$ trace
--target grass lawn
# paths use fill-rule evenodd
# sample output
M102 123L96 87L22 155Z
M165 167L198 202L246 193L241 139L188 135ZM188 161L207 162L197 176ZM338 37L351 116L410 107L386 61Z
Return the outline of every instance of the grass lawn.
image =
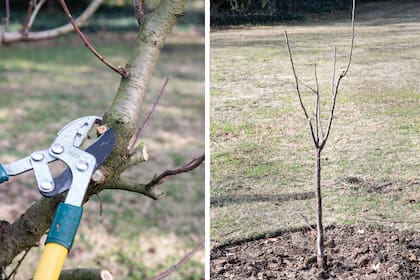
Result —
M0 162L7 163L28 155L33 151L47 148L60 128L68 122L84 115L102 115L112 102L121 78L108 69L90 54L75 33L52 41L5 46L0 48ZM103 214L99 216L99 200L93 197L85 206L85 212L72 250L65 264L65 269L82 267L105 268L113 272L116 279L140 279L149 278L168 268L184 256L204 238L204 167L202 166L192 172L171 178L160 187L168 193L161 201L154 201L140 195L120 191L104 191L101 195ZM166 78L170 78L166 91L150 121L143 132L143 141L148 148L150 161L128 171L125 175L136 179L140 182L147 182L156 174L182 165L195 156L201 155L204 149L204 36L200 33L178 32L168 39L155 71L143 110L146 115ZM32 174L26 174L12 179L0 187L0 218L11 222L17 218L36 200L40 197ZM103 56L116 65L125 65L135 38L135 33L109 33L87 34ZM202 251L183 267L173 274L173 279L202 279L204 272L204 252ZM21 266L17 278L28 279L35 270L42 248L33 248Z
M314 86L313 64L317 63L322 100L322 115L325 127L329 110L333 47L337 46L337 71L342 71L346 64L351 39L350 14L326 21L308 22L304 24L251 27L241 27L211 32L211 197L211 238L213 246L307 225L302 215L315 224L315 200L313 195L308 195L314 188L314 167L313 144L296 94L284 39L283 31L287 29L298 74L306 85ZM411 2L407 4L376 4L360 5L356 12L356 31L352 65L347 77L343 80L337 103L336 116L330 137L323 154L323 168L324 220L326 224L351 224L364 223L419 230L420 198L419 194L420 144L420 85L416 77L420 70L420 27L420 4ZM313 93L304 92L304 102L312 109L314 104Z

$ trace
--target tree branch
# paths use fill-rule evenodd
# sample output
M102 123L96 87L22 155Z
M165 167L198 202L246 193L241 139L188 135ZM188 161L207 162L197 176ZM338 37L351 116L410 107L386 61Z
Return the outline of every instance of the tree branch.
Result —
M27 34L27 33L32 27L33 23L41 8L46 1L47 0L41 0L41 1L37 3L35 7L31 13L30 17L27 23L25 23L21 30L26 36Z
M354 27L355 17L355 0L353 0L352 13L352 31L351 44L349 54L348 63L344 71L340 74L336 84L332 98L332 103L330 109L330 114L327 127L326 133L320 145L320 149L322 150L326 143L328 139L332 125L334 115L336 100L341 80L345 77L348 72L351 63L354 44L355 31ZM334 60L333 64L335 65L336 57L335 51L334 53Z
M96 269L78 268L80 269L75 269L63 270L60 275L60 280L112 280L113 278L110 272L106 270Z
M146 187L149 187L157 185L163 183L165 178L171 176L177 175L183 173L188 172L194 169L200 165L204 160L205 159L205 155L204 154L199 157L194 158L189 162L180 168L171 170L167 170L158 176L155 176L150 182L146 184Z
M167 193L158 191L153 187L155 186L147 186L147 184L142 184L131 180L127 181L122 179L119 179L118 181L111 183L106 184L101 188L104 189L125 190L131 192L142 194L154 200L158 200L164 196L167 195L165 194Z
M138 129L134 139L131 144L130 149L134 148L141 134L141 133L145 126L148 121L155 110L161 97L163 94L167 84L169 80L167 77L162 87L158 96L154 102L152 107L145 119L141 125Z
M102 62L111 69L115 72L119 74L124 78L128 78L129 74L129 73L126 69L121 66L116 67L109 62L101 55L100 55L90 43L85 36L81 31L78 26L73 19L73 18L65 2L65 0L60 0L60 4L61 4L71 24L78 34L84 43L87 48Z
M33 11L36 4L36 0L29 0L29 2L26 16L23 24L20 31L21 33L25 33L29 30L27 30L30 19Z
M314 74L316 85L316 95L315 114L315 121L316 135L316 139L318 143L320 138L320 133L323 134L322 129L320 117L320 99L319 84L318 80L316 62L314 65Z
M52 29L36 32L27 32L25 35L20 32L0 32L0 43L14 43L22 41L35 41L49 39L65 34L72 32L74 30L72 25L69 22L68 24ZM85 10L75 21L78 26L82 26L86 25L89 19L95 12L97 10L104 0L93 0L89 6Z
M131 180L127 181L128 180L119 179L110 183L106 183L101 189L115 189L124 190L128 191L142 194L151 198L157 200L165 196L165 192L162 192L155 189L156 186L162 184L167 177L173 176L191 171L199 166L204 160L204 153L202 156L194 158L183 166L177 169L171 170L167 170L162 173L158 176L155 176L149 183L145 184L135 182Z
M205 246L205 241L202 241L198 246L191 251L177 263L173 266L167 270L160 274L148 280L159 280L163 279L167 277L171 274L176 271L182 266L190 260L198 251L202 250Z
M318 147L318 143L319 143L314 132L314 130L312 122L308 114L305 106L303 102L299 86L299 81L295 68L294 64L291 50L286 29L284 32L286 44L288 51L289 58L291 65L295 81L297 94L299 99L300 105L308 122L308 123L313 141L316 147Z

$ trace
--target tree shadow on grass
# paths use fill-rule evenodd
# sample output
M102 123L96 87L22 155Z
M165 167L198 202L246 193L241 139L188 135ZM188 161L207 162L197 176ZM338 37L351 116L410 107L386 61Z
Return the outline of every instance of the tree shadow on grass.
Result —
M260 202L281 202L293 200L303 200L315 198L315 192L300 192L298 193L281 194L279 195L259 194L231 195L211 197L210 203L212 207L222 207L231 204L245 203Z

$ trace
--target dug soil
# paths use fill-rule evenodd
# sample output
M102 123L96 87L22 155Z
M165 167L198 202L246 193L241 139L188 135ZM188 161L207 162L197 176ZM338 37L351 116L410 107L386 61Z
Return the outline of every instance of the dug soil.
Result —
M275 237L245 242L240 244L214 248L211 253L211 279L361 279L420 279L420 233L415 231L399 231L388 228L376 228L369 226L332 226L326 229L325 234L326 255L328 256L328 270L322 274L317 267L314 251L316 236L313 230L292 232L287 232Z

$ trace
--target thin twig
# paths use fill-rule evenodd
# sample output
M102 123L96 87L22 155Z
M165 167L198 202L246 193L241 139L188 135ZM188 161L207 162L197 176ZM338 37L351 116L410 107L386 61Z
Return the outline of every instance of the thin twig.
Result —
M9 31L10 17L10 4L9 0L5 0L5 4L6 14L4 19L5 23L5 30L6 32Z
M28 27L34 8L36 4L36 0L30 0L28 6L27 13L25 18L24 23L21 28L20 31L22 34L26 34L28 31Z
M102 216L103 210L103 201L99 193L96 193L97 199L98 197L99 205L99 216Z
M114 71L119 74L124 78L128 78L129 74L129 73L126 69L121 66L116 67L114 66L110 63L94 49L85 36L81 31L75 22L65 2L65 0L60 0L60 2L66 14L66 15L73 27L79 35L82 40L85 44L85 45L97 58Z
M198 251L202 250L205 246L205 240L201 241L199 245L197 246L185 256L177 263L167 270L156 276L148 280L158 280L163 279L179 269L182 266L190 260Z
M155 176L147 185L146 183L146 187L151 187L157 185L161 183L165 177L176 175L182 173L188 172L194 169L200 165L204 160L205 159L205 155L204 154L199 157L194 158L189 162L183 166L177 169L171 170L167 170L162 173L158 176Z
M158 104L160 99L163 94L167 84L169 80L167 77L161 89L159 94L154 102L152 107L145 119L137 131L134 139L130 147L130 149L133 149L135 146L141 134L141 133L145 126L148 121L155 110Z
M315 135L314 130L311 119L310 118L308 114L305 106L303 102L299 86L299 81L295 68L294 64L291 50L286 29L284 32L286 44L287 46L289 58L291 65L293 73L294 79L295 77L296 89L297 93L301 107L308 122L308 124L310 128L312 138L314 143L317 148L318 146L318 142Z
M298 79L300 83L301 84L306 88L315 94L316 94L316 89L313 88L305 83L300 79L298 77Z
M26 249L24 254L23 255L19 260L15 267L12 271L7 277L5 280L13 279L11 277L15 275L16 274L18 269L25 258L29 252L32 247L30 247Z
M29 32L30 28L31 29L36 17L38 14L41 8L47 0L40 0L42 1L38 2L33 11L32 14L28 23L26 32Z
M336 46L334 46L333 57L333 64L332 71L333 69L332 76L332 81L331 92L331 96L335 95L334 94L335 84L336 65L336 50L337 50Z
M355 0L353 0L352 11L352 30L351 45L348 58L348 63L346 68L342 73L340 76L345 76L349 70L352 59L352 56L354 43L355 24L354 26L355 20Z
M309 228L316 232L316 228L312 225L311 225L309 221L302 213L298 213L303 219Z
M319 84L317 72L317 66L315 62L314 67L314 74L316 85L316 94L315 115L315 121L316 135L316 139L319 143L320 136L320 132L322 135L322 130L320 116L320 99Z

